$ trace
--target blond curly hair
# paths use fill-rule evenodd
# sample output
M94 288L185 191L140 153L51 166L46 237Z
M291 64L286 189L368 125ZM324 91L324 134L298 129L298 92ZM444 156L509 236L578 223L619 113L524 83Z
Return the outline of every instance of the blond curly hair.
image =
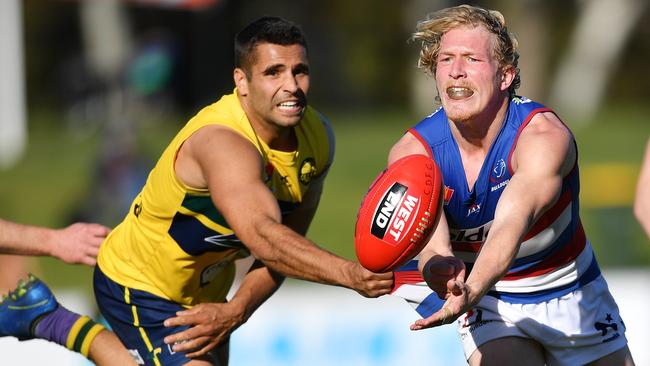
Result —
M505 25L505 20L501 12L468 5L461 5L440 10L429 14L426 19L417 23L416 30L412 36L412 40L421 42L421 48L418 66L434 77L436 72L438 55L442 36L450 30L463 26L482 26L496 36L495 56L502 69L513 67L516 72L515 77L509 88L510 95L514 95L516 90L520 85L520 74L518 66L519 55L518 50L518 41Z

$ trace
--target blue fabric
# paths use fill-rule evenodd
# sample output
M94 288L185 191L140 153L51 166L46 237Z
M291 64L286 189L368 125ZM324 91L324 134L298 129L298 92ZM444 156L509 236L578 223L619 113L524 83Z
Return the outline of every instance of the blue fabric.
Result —
M188 326L166 328L163 324L164 320L175 316L176 312L185 309L181 306L166 299L160 298L147 292L129 289L130 299L130 304L125 303L125 288L110 279L102 273L98 265L94 272L94 287L95 295L99 309L121 341L130 351L136 350L146 365L155 365L154 356L158 359L161 365L182 365L190 361L183 352L173 352L170 346L166 345L163 340L167 336L188 329ZM140 328L142 328L152 347L150 351L141 334ZM137 313L139 326L134 325L133 308Z

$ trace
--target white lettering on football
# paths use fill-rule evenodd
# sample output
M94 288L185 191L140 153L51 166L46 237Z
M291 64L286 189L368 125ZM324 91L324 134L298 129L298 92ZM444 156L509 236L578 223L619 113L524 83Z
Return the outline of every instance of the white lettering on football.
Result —
M402 205L399 209L393 223L392 228L388 231L393 237L396 243L398 242L401 236L407 222L413 210L418 203L419 199L411 195L407 195Z

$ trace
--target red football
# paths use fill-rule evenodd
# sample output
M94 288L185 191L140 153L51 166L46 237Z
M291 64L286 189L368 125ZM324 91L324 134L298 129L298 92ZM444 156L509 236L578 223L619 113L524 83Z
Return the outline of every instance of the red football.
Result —
M357 216L355 231L355 244L356 254L362 266L374 272L384 272L394 270L418 254L426 244L431 230L436 226L442 210L443 190L443 180L442 175L435 161L425 155L410 155L397 160L378 176L370 187L363 200Z

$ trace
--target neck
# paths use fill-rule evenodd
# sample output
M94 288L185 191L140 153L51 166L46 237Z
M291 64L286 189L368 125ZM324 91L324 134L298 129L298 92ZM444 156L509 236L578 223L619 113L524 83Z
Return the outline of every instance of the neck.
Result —
M499 132L504 121L508 106L509 98L506 97L501 100L492 104L482 113L471 120L459 122L454 121L450 121L451 130L460 148L466 150L482 150L486 152L489 148Z

